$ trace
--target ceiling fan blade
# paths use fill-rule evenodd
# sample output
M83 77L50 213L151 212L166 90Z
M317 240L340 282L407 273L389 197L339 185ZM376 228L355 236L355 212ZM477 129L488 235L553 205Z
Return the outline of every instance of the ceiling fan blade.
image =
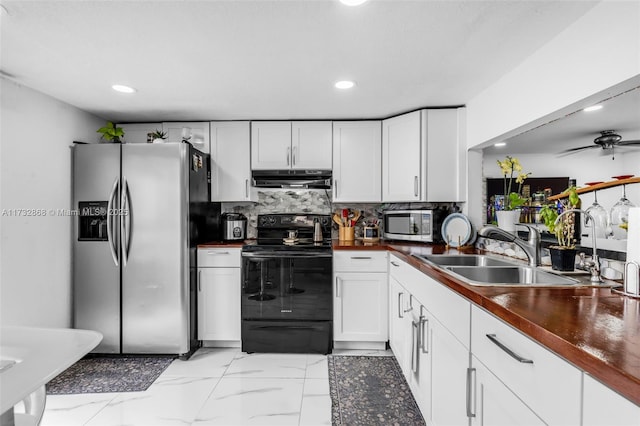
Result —
M623 140L625 141L620 141L618 145L640 145L640 140Z
M596 145L588 145L590 146L585 146L574 148L568 149L561 152L563 153L567 153L574 152L586 149L596 148L600 148L600 146Z

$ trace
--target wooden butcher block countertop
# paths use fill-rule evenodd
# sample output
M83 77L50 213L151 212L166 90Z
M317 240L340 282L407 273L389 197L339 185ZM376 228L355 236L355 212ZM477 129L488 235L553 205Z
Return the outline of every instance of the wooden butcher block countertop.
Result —
M588 276L584 278L585 286L553 288L533 287L488 287L472 286L417 258L412 254L461 254L457 249L446 250L445 246L394 242L364 243L360 241L342 242L335 240L333 246L334 250L387 250L477 305L481 306L533 339L634 402L640 406L640 300L613 292L609 287L588 287ZM611 280L608 284L615 285L620 284ZM473 248L468 253L477 253Z

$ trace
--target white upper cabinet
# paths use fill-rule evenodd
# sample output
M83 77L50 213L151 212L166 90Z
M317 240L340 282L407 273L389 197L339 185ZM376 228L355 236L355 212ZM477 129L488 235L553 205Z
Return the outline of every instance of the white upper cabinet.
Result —
M289 169L291 166L291 122L251 122L251 170L276 170Z
M162 130L167 133L167 142L179 142L186 140L192 144L194 148L206 153L209 153L210 145L210 130L209 122L162 122Z
M420 183L423 176L421 169L421 156L423 152L421 140L421 110L384 120L382 124L382 201L387 202L421 201L421 187Z
M425 201L440 202L462 201L459 191L459 185L461 166L459 162L459 139L461 135L461 130L459 124L460 109L435 109L423 111L427 114L427 141L426 164L426 188Z
M382 154L382 202L406 202L425 201L429 202L446 201L461 201L459 186L460 157L458 148L461 131L459 116L459 109L437 109L416 111L388 119L383 121Z
M309 121L305 122L292 122L292 133L291 137L292 147L292 169L306 169L331 170L332 164L332 123L328 121L322 122Z
M251 122L251 170L258 170L317 169L331 170L331 122L273 122Z
M162 130L162 123L131 123L129 124L118 124L124 131L124 135L121 139L126 143L145 143L152 142L151 133Z
M229 122L210 122L211 146L211 201L234 202L256 201L255 193L251 188L250 149L250 123L246 121L233 121Z
M381 202L381 121L345 121L333 123L333 202Z

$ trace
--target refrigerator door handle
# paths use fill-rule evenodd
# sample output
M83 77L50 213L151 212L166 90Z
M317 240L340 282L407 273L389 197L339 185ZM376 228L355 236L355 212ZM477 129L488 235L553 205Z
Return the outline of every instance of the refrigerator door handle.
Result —
M120 211L122 216L121 223L121 238L122 260L123 266L126 266L128 260L131 232L131 214L130 197L127 180L125 176L123 176L123 182L121 196L121 207Z
M114 239L113 231L112 227L114 206L113 206L117 191L119 187L119 177L117 177L114 182L109 198L107 208L107 238L111 255L114 262L115 266L119 266L119 262L116 242Z

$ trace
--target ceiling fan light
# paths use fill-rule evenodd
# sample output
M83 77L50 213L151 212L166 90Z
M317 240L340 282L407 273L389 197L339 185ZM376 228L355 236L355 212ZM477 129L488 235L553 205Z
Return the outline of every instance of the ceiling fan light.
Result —
M599 105L595 105L584 108L583 111L588 112L596 111L602 109L603 107L602 105L598 104Z

